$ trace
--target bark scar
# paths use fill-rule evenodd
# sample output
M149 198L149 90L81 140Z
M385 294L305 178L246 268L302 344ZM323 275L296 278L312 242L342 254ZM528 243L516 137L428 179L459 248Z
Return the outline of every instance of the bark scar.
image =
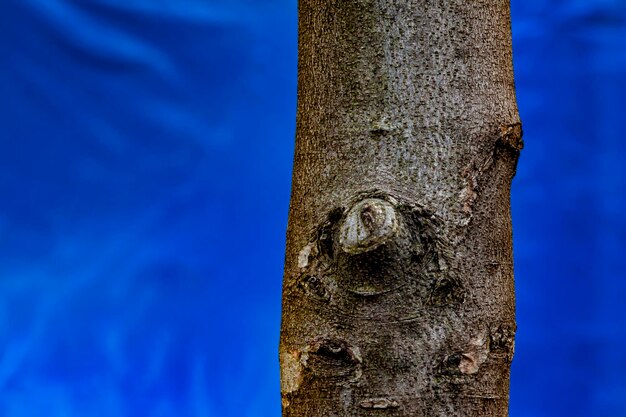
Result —
M314 243L309 243L299 252L298 257L298 267L302 269L306 268L308 266L309 262L309 258L314 247Z
M487 331L483 331L475 338L470 341L469 347L468 351L461 353L461 358L458 367L461 373L470 375L475 374L479 371L480 366L487 360L490 349L489 343L490 339Z
M303 365L300 352L296 351L289 352L284 352L280 354L281 364L281 393L284 395L290 394L298 390L303 380Z
M399 407L399 403L393 399L385 398L373 398L364 400L359 403L360 407L367 409L378 409L397 408Z

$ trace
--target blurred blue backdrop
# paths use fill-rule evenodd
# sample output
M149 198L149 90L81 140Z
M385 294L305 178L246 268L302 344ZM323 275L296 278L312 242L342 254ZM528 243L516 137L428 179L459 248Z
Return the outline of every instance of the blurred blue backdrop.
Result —
M172 416L177 417L280 416L277 354L282 267L294 137L296 99L297 7L296 0L0 0L0 316L0 415L12 417ZM624 125L626 117L626 3L622 0L512 0L516 80L526 142L512 191L519 331L512 378L511 417L626 417L626 183Z

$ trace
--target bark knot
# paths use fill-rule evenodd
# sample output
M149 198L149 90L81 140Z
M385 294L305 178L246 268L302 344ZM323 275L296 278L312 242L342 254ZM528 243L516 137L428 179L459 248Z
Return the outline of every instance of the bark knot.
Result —
M343 251L349 254L357 254L366 252L375 249L386 242L396 234L398 227L398 221L395 207L390 202L376 198L368 198L356 203L347 213L340 227L339 238L339 243Z

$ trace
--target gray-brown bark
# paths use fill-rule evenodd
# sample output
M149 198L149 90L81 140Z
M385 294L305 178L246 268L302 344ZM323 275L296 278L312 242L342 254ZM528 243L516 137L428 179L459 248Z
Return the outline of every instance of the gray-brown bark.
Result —
M297 134L283 292L283 313L280 350L283 415L287 417L410 416L507 416L509 372L513 351L515 330L510 208L510 186L522 142L513 81L509 8L508 0L299 0L299 69Z

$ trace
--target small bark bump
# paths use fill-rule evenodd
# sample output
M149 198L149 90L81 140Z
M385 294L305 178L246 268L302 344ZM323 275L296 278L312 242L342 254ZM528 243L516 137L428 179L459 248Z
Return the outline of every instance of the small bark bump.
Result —
M506 357L509 363L512 361L515 349L515 326L500 325L494 330L492 330L490 337L490 348L492 353Z
M398 408L400 404L396 401L388 398L370 398L372 399L367 399L360 402L360 407L367 409L379 409Z
M518 152L522 150L524 146L524 143L522 139L523 135L523 132L521 123L517 123L513 124L505 125L500 128L501 132L499 140L499 144L509 147L512 150Z
M362 359L358 348L351 346L344 340L333 338L317 338L310 343L308 351L311 353L326 357L348 365L356 365L361 363Z
M308 370L315 380L330 384L350 384L358 380L362 375L362 358L358 347L351 345L345 340L334 337L318 337L310 342L302 355L301 360L302 365Z
M304 289L306 293L317 298L328 302L331 298L331 294L327 286L323 281L321 277L314 275L306 275L301 278L300 284Z

